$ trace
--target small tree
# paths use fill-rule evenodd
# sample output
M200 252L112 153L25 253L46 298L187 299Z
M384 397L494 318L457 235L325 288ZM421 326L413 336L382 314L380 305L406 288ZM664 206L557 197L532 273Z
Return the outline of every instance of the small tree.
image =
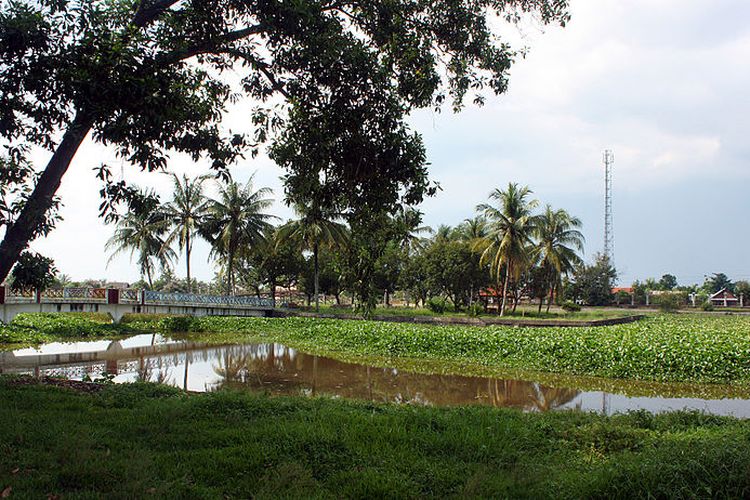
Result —
M659 281L659 288L662 290L669 291L674 289L678 284L677 279L674 275L670 274L664 274Z
M53 283L57 272L53 259L28 251L21 254L17 263L12 272L12 283L11 287L14 291L29 290L43 291Z

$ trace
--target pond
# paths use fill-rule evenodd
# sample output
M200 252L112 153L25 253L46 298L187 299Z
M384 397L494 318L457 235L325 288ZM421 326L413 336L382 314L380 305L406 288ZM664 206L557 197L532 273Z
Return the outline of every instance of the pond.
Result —
M454 375L412 373L407 371L346 362L302 352L277 343L258 343L215 345L153 334L135 336L119 340L47 344L39 347L0 352L0 373L63 377L72 379L97 378L106 373L116 382L149 381L163 383L198 392L214 391L224 387L238 388L278 395L323 395L378 402L389 402L439 406L484 405L519 408L528 411L544 411L556 409L576 409L609 414L639 409L657 412L684 409L700 410L712 414L750 418L750 399L731 397L712 399L685 397L632 397L612 392L581 390L575 387L550 387L536 381Z

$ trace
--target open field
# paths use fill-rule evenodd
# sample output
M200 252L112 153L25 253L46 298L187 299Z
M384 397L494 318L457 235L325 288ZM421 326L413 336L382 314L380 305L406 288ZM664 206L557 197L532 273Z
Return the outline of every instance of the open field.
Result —
M611 417L573 412L524 414L519 411L475 407L448 409L356 403L320 398L276 398L232 392L187 396L167 387L150 385L105 386L100 393L88 394L42 386L19 386L7 377L0 381L0 491L10 488L11 498L59 495L64 498L113 497L276 497L351 498L374 497L512 497L516 498L743 497L750 491L750 422L688 413L652 415L643 412Z

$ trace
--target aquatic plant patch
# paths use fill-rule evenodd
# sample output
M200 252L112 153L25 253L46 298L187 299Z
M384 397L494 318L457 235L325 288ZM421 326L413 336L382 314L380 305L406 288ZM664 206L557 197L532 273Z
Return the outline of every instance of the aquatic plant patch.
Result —
M312 318L256 318L206 317L193 320L189 330L196 331L251 335L258 338L274 339L297 347L328 352L389 357L446 360L496 366L581 375L661 381L718 382L750 383L750 318L734 316L674 315L659 315L634 323L603 327L574 327L564 328L546 327L524 328L504 326L475 327L465 326L442 326L364 321L331 320Z
M0 325L0 344L14 344L18 343L31 344L56 341L62 338L70 339L108 336L139 332L139 329L126 325L113 324L110 314L92 313L20 313L8 325Z

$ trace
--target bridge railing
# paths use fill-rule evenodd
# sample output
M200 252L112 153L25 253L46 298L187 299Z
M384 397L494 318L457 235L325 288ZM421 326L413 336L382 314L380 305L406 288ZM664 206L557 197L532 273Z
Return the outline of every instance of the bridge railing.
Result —
M253 296L230 296L208 295L185 293L176 293L153 291L146 290L144 292L144 304L198 306L207 307L205 306L227 307L275 307L275 300L268 298L261 298Z
M73 303L90 304L176 305L177 306L244 308L271 308L276 307L275 299L253 296L227 296L155 291L135 289L91 288L73 288L49 289L39 293L33 290L19 291L12 291L6 287L0 286L0 304L46 303L61 304Z
M0 287L0 292L2 292L2 297L0 297L0 303L11 304L15 304L36 303L38 299L36 291L32 290L13 291L8 287Z
M48 289L42 292L40 298L42 302L53 303L72 303L76 302L89 303L108 303L107 288L88 288L78 287L76 288Z

